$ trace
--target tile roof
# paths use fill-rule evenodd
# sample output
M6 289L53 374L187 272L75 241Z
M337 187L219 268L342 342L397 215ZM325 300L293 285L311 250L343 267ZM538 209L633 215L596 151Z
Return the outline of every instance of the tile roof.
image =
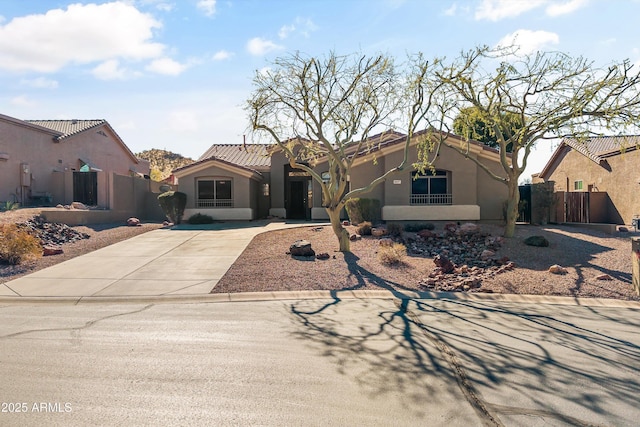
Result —
M184 170L190 169L197 166L210 162L216 161L229 166L251 172L261 176L262 174L261 172L248 166L242 165L228 161L228 160L215 157L216 156L211 156L211 157L200 159L194 162L184 166L182 166L173 170L172 173L175 174Z
M580 140L572 138L565 138L562 142L599 164L602 158L621 154L623 151L640 147L640 136L635 135L633 136L614 136L594 137L584 140Z
M94 127L105 124L106 120L102 119L92 120L75 120L25 120L25 122L53 130L62 134L58 139L62 139Z
M270 157L268 151L269 146L261 144L214 144L202 155L198 158L198 162L212 158L226 161L226 162L250 168L265 167L270 167Z

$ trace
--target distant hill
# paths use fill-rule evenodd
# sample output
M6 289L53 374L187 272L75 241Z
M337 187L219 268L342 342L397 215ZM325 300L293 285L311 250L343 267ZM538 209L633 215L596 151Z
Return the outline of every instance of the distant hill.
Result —
M135 154L138 158L150 161L151 173L151 179L157 181L161 181L170 176L172 170L193 163L193 159L182 156L182 155L165 150L157 149L150 149Z

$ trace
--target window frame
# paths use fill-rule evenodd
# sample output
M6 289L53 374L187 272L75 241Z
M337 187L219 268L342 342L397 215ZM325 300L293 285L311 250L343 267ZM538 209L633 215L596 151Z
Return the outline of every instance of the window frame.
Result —
M433 171L428 170L423 174L416 171L412 171L410 177L410 205L414 206L435 205L452 205L451 182L451 171L437 169ZM444 180L445 191L433 192L433 186L436 180ZM426 185L425 189L417 193L418 182L421 185Z
M225 176L208 176L206 177L200 177L196 178L195 183L196 207L199 208L234 208L233 187L234 185L233 178ZM230 198L220 198L219 195L220 190L219 188L219 184L225 182L229 182L229 192ZM212 183L211 193L204 193L208 196L211 195L211 197L201 197L201 189L200 187L201 183Z

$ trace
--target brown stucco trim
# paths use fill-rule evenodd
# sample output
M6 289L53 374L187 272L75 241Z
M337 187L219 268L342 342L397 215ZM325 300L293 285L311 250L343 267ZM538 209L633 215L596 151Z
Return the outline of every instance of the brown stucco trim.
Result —
M29 123L25 121L8 116L0 114L0 120L10 123L17 126L34 130L51 135L55 140L64 134L61 133L48 128L33 124Z

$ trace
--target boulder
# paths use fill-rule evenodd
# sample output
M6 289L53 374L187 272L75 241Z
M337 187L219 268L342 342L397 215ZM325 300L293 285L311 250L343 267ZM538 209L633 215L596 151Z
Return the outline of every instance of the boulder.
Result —
M425 229L423 230L421 230L416 234L420 237L424 239L426 239L431 238L436 236L436 234L429 230Z
M379 240L379 245L382 246L393 246L394 241L390 238L382 238L380 239Z
M445 257L441 255L437 255L433 260L435 265L440 268L442 272L446 274L452 272L455 268L454 264L448 259Z
M61 204L57 204L56 207L58 209L64 209L64 206Z
M530 246L543 247L548 247L549 245L549 241L543 236L534 235L527 238L524 241L525 244Z
M139 219L134 217L131 217L127 219L127 225L130 226L140 226L141 224Z
M596 275L596 280L610 281L614 279L609 275L607 274L602 274L597 276Z
M484 249L480 255L480 259L483 261L486 261L495 256L495 252L491 251L492 250Z
M568 271L563 267L557 264L553 264L555 265L550 266L548 270L550 273L555 274L562 275L567 274Z
M311 257L315 257L315 252L311 246L311 242L304 240L297 240L290 246L289 251L292 256Z
M80 202L72 202L70 206L73 209L85 210L88 209L87 206Z
M43 249L43 256L49 256L61 254L64 252L63 249L57 246L44 246Z
M387 230L385 228L379 227L377 228L372 228L371 231L371 235L375 237L379 237L383 236L387 234Z
M462 235L466 235L475 234L480 232L480 228L477 224L473 223L463 223L458 229L458 234Z
M458 227L456 223L452 222L451 222L444 224L444 229L445 233L452 234L454 234L457 230Z
M326 260L330 258L330 255L328 253L324 252L325 253L320 253L316 254L316 258L320 260Z
M352 241L362 240L361 239L361 235L357 234L354 234L350 235L349 239Z

